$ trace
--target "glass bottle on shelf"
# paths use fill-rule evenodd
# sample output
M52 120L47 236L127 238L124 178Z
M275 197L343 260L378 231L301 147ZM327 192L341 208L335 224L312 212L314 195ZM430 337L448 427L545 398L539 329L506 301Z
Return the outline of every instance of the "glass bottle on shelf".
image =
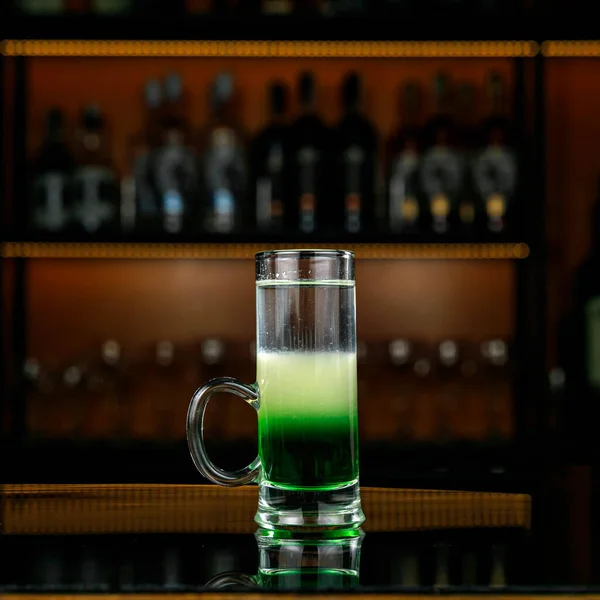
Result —
M199 374L202 382L205 382L216 377L223 376L224 372L224 361L226 353L226 347L222 340L215 338L211 338L202 341L200 345L200 365ZM223 401L219 402L214 402L211 409L210 402L207 409L213 416L209 418L210 428L208 432L208 437L220 439L226 436L227 432L227 421L228 414L226 402Z
M75 163L74 158L65 142L64 117L61 109L55 108L47 112L45 119L46 130L44 140L33 163L33 186L32 205L30 209L30 221L33 228L44 231L57 232L65 230L70 223L72 194L71 179Z
M476 91L475 86L468 82L462 82L457 89L456 107L457 117L457 143L462 154L462 184L460 188L460 196L458 200L458 214L461 231L467 235L472 236L477 228L477 211L479 207L473 179L473 162L478 150L478 131L475 123Z
M490 114L481 126L484 137L484 145L473 163L474 182L486 219L487 230L493 233L503 233L506 229L506 224L512 200L516 190L518 179L517 163L515 153L511 145L511 130L510 123L506 115L506 85L499 73L492 73L489 77L487 88L490 105Z
M389 358L394 369L394 374L392 378L392 392L391 399L393 411L397 418L398 425L397 430L399 439L405 443L414 439L415 417L415 388L416 382L414 368L414 352L411 342L406 339L400 338L390 341L389 346Z
M481 352L485 368L487 395L485 404L487 417L487 424L488 440L497 441L508 438L510 427L510 388L509 357L508 344L502 339L484 340L481 344Z
M104 118L98 107L92 104L83 110L77 137L77 149L76 154L78 167L74 175L74 217L79 228L86 234L113 233L120 231L120 207L119 188L110 156L110 150Z
M437 433L436 428L436 405L437 399L436 394L438 389L433 378L434 370L434 355L432 347L426 344L412 342L413 363L412 368L415 380L413 437L417 442L430 441L436 438Z
M437 73L434 82L434 92L435 114L428 122L425 128L425 137L427 146L423 154L421 166L421 185L425 195L429 211L429 219L432 231L438 234L446 234L450 232L454 223L457 202L462 181L461 161L455 145L455 124L451 114L449 98L450 94L448 79L443 73Z
M129 231L136 229L141 232L159 229L161 224L160 216L160 204L156 188L153 181L151 157L160 145L161 135L161 112L163 105L163 93L162 88L158 80L152 79L146 82L144 90L143 128L131 138L129 146L129 175L123 179L121 187L121 218L123 229Z
M171 73L165 78L163 103L160 112L160 145L153 154L151 168L163 231L169 234L178 234L184 231L190 220L196 213L198 190L198 173L196 157L190 147L190 132L187 114L187 105L181 78L177 73Z
M173 412L173 396L181 387L181 371L179 363L176 359L175 346L170 340L161 340L156 344L155 353L155 363L153 376L151 377L153 393L153 404L147 408L155 413L158 424L156 435L161 439L169 439L173 437L176 425ZM182 429L186 421L182 421L179 425Z
M210 93L211 114L208 128L203 141L202 168L204 187L204 226L206 230L218 233L231 233L244 219L243 211L246 203L248 170L245 148L245 138L237 118L238 110L233 77L230 73L223 72L218 75L211 88Z
M335 209L330 217L330 225L336 229L342 228L345 232L354 233L373 229L375 222L375 192L376 166L378 147L378 138L374 127L364 115L361 108L363 92L361 79L357 72L350 72L345 76L340 89L341 102L344 115L334 131L335 180L334 189L338 197L334 204Z
M100 439L105 440L112 439L118 441L128 439L130 430L130 422L121 351L121 346L117 341L110 339L102 343L99 359L93 362L86 372L84 381L86 410L83 428L85 438L96 440Z
M292 166L292 194L290 200L290 209L285 211L288 218L288 231L298 231L308 234L313 233L320 228L327 209L327 202L331 203L327 191L327 171L330 148L330 135L328 129L316 111L316 86L314 74L310 72L303 72L299 78L298 91L301 113L292 125L290 131L293 161Z
M445 444L455 440L456 432L454 421L458 412L458 406L460 390L460 352L458 343L453 340L444 340L438 345L437 350L436 378L439 386L437 394L437 436L440 443Z
M28 358L24 364L23 373L27 403L27 429L28 435L34 438L45 438L50 436L49 425L54 408L52 404L52 400L57 383L55 372L43 369L38 360L34 358Z
M421 90L417 82L408 81L403 87L401 93L401 113L402 123L400 128L388 141L386 150L388 211L389 225L392 232L397 233L405 232L414 233L418 231L421 212L419 173L420 163L420 155L422 148L422 132L420 124L421 102Z
M286 197L289 191L290 151L290 143L289 129L285 121L288 102L288 94L287 89L282 83L276 82L269 87L269 106L270 112L268 125L256 136L253 142L251 155L253 160L252 174L255 185L255 215L257 228L262 232L273 231L282 232L284 222L284 211L287 204Z

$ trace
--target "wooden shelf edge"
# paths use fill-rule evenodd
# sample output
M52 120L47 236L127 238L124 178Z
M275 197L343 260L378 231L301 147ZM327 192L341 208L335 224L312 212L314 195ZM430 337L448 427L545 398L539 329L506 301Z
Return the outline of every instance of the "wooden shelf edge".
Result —
M485 41L267 41L239 40L233 41L133 40L26 40L9 39L0 42L0 53L5 56L44 57L186 57L209 58L488 58L535 57L539 52L539 44L534 41L521 40Z
M565 58L591 58L600 56L600 40L547 40L542 43L541 48L542 55L546 57Z
M358 259L465 259L470 260L479 259L510 260L527 258L530 248L524 243L481 243L475 244L435 243L419 243L391 244L387 243L327 244L309 245L305 244L211 243L201 244L169 243L58 243L8 242L0 245L0 256L7 258L16 258L119 259L253 259L257 252L273 249L292 249L301 247L310 248L335 249L341 248L354 251Z

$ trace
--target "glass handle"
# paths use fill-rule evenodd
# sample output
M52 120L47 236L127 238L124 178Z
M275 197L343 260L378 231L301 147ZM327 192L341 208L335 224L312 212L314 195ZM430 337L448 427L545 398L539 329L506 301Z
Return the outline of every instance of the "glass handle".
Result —
M215 465L208 456L203 436L204 414L208 402L213 395L220 392L229 393L242 397L258 412L260 406L258 385L247 385L233 378L224 377L213 379L197 390L192 397L187 416L187 437L189 450L194 463L197 468L204 477L217 484L230 487L243 485L254 481L258 478L261 464L258 456L246 467L236 471L230 472L224 470Z

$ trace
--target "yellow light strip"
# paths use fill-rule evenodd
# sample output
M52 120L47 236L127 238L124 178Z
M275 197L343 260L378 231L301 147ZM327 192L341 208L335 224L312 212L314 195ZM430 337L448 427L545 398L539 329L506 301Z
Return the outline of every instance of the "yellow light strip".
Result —
M447 42L425 41L421 42L359 41L330 42L324 41L145 41L121 40L4 40L1 44L1 53L6 56L49 57L202 57L253 58L410 58L417 57L440 58L477 57L533 57L539 53L539 45L533 41L463 41Z
M1 248L1 255L7 258L59 258L82 259L252 259L257 252L273 249L292 249L302 247L298 244L157 244L115 243L5 243ZM327 249L336 249L341 247L355 252L357 258L367 259L525 259L529 254L529 248L525 243L501 244L374 244L320 244L316 247Z
M543 42L541 49L543 55L547 57L596 57L600 56L600 41L593 40L581 41L562 41L551 40Z

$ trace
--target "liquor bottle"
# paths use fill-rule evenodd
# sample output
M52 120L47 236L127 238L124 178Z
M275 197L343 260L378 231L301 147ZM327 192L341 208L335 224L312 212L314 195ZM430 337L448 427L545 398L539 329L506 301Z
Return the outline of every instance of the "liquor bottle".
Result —
M53 15L65 13L67 7L65 0L17 0L16 5L21 12L32 15Z
M43 369L38 360L33 358L30 358L26 360L23 370L27 402L27 427L28 435L34 438L39 438L48 437L49 432L48 428L53 411L52 400L53 393L57 383L55 374L52 370Z
M259 230L264 231L282 231L284 223L284 208L286 204L286 194L289 190L290 154L290 144L289 129L286 125L285 118L288 101L287 94L287 89L282 83L275 83L270 86L269 95L270 119L266 127L258 134L253 143L251 155L253 159L253 179L256 183L255 196L255 209L256 223Z
M286 212L289 231L298 230L303 233L313 233L322 226L321 220L325 215L328 199L326 180L330 146L330 138L328 129L316 112L316 87L314 75L309 72L303 72L298 83L298 92L301 109L301 114L291 126L292 154L293 159L292 166L292 195L290 199L290 210Z
M600 404L600 279L598 275L600 271L600 181L599 181L596 201L591 216L591 241L588 253L578 268L575 278L570 318L563 323L562 343L559 349L565 368L567 396L567 410L565 414L571 451L573 460L589 460L590 452L595 452L594 456L598 456L598 446L596 439L595 425Z
M203 341L200 345L200 354L199 377L204 382L223 375L223 366L226 349L224 343L219 339L210 338ZM209 415L211 424L207 433L209 438L218 439L222 439L227 434L227 422L228 412L224 401L220 398L221 402L214 402L212 407L208 406L207 409L213 416L212 420Z
M336 162L334 189L338 195L331 226L337 228L342 224L343 230L349 233L356 233L374 228L375 218L375 178L378 141L374 127L361 111L362 91L361 79L357 73L351 71L344 79L341 89L341 98L344 114L335 131L334 142L334 150Z
M512 200L515 193L518 180L518 173L516 156L511 144L511 130L505 107L506 97L505 91L506 87L502 77L496 73L492 73L489 78L487 88L490 105L490 115L482 125L484 139L483 148L479 153L473 165L475 186L482 209L486 216L486 229L493 233L501 233L506 230L506 223L508 218Z
M85 108L81 116L81 121L77 139L77 156L78 167L74 175L74 217L80 228L87 234L108 233L117 233L120 228L120 208L119 189L109 153L109 143L103 115L97 106L92 105Z
M415 418L415 399L417 380L414 370L414 350L409 340L403 339L395 339L389 343L389 357L395 371L393 379L391 400L394 412L398 420L398 436L401 441L409 441L414 438Z
M455 417L458 412L459 391L460 363L460 351L458 343L453 340L444 340L438 346L438 358L436 366L436 373L439 386L437 397L437 433L438 441L443 444L452 441L456 436Z
M233 77L228 73L220 73L211 87L211 100L212 112L207 133L205 134L202 163L202 168L204 187L204 208L205 228L210 231L221 233L232 232L242 221L242 211L246 202L248 169L243 135L236 116L236 102Z
M498 441L507 436L507 425L510 425L510 414L508 414L509 374L509 363L508 344L502 339L493 339L481 342L481 352L483 359L487 395L486 402L487 424L488 439L492 441Z
M64 121L62 112L56 108L49 111L46 116L46 131L45 138L32 165L34 173L31 215L30 220L33 228L44 231L58 232L67 228L70 220L71 189L70 180L75 163L72 155L64 141Z
M123 439L128 435L130 424L122 365L121 347L119 343L114 340L107 340L101 344L100 355L86 370L84 379L85 391L86 414L83 429L87 438L94 439L106 439L110 438Z
M468 235L473 235L477 227L477 214L478 204L473 177L473 164L478 148L478 133L476 124L474 120L476 101L476 91L474 86L467 82L458 85L456 102L458 131L457 144L462 154L462 183L460 187L460 193L458 211L461 231Z
M152 170L155 193L158 198L162 230L169 234L181 233L195 212L198 189L198 172L196 158L189 145L189 127L187 117L187 105L180 76L176 73L170 73L164 83L164 99L160 113L161 141L152 158Z
M455 124L450 112L449 95L449 88L447 78L439 72L434 79L434 97L436 113L429 121L425 129L426 149L423 154L421 168L421 185L428 205L431 228L436 234L448 234L454 223L458 197L462 180L460 156L455 146Z
M401 110L402 124L398 132L391 137L387 144L386 153L387 170L389 226L393 233L418 231L421 212L420 199L420 185L419 178L420 156L422 148L422 133L420 125L421 91L417 83L408 81L402 88L401 97Z
M152 160L155 152L160 145L161 135L161 112L163 100L163 95L160 83L155 78L146 82L144 90L144 113L142 129L130 139L129 148L129 158L130 172L123 180L121 186L121 220L124 231L130 231L135 228L141 231L157 230L161 227L160 210L160 204L156 187L154 185L152 170Z

